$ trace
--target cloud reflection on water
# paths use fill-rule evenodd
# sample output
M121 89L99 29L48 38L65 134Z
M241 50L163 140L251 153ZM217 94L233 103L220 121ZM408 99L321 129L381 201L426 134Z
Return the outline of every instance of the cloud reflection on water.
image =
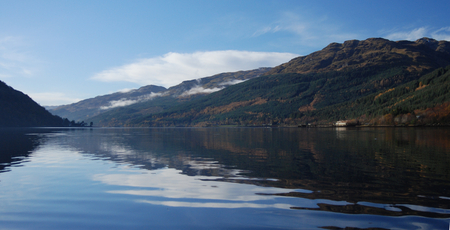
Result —
M168 201L159 201L143 200L139 200L139 202L152 204L153 205L161 205L171 207L179 207L202 208L271 208L286 209L290 209L292 205L279 203L273 204L266 204L244 203L221 203L203 202L205 203L197 202L190 202Z
M147 188L145 189L135 189L113 190L107 191L108 193L152 197L152 200L144 199L137 199L138 202L175 207L197 207L220 208L274 208L289 209L293 204L281 203L276 203L276 196L259 195L263 194L285 193L295 191L294 189L286 189L270 187L265 187L248 184L244 184L213 181L210 179L219 179L219 177L195 176L194 177L181 174L181 171L171 168L163 168L165 169L153 170L148 173L140 174L105 174L95 175L93 179L109 185L140 188ZM278 198L285 200L293 200L290 198Z

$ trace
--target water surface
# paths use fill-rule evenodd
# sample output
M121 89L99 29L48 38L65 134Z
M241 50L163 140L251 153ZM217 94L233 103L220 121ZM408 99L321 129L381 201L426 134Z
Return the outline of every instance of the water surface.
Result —
M449 229L450 215L450 128L363 128L359 129L335 128L314 129L300 128L90 128L84 129L2 129L0 133L0 229L234 229Z

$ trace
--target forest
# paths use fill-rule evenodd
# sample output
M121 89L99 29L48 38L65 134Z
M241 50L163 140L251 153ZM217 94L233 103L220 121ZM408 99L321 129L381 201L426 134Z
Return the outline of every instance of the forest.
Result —
M448 111L450 107L445 106L450 100L450 86L449 73L450 66L444 68L440 68L415 80L413 76L406 69L398 68L378 69L374 68L360 69L348 71L304 74L297 74L293 73L264 76L250 80L204 97L199 97L187 103L176 103L174 98L167 98L159 104L160 112L156 111L145 116L135 114L131 107L118 109L104 120L110 121L107 126L198 126L231 125L260 126L275 125L294 126L307 123L324 124L332 124L338 120L357 120L357 124L374 125L418 125L448 123ZM177 106L169 106L173 103Z

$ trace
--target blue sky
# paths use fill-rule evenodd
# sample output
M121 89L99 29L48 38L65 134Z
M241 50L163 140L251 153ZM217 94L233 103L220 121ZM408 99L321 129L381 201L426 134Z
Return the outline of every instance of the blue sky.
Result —
M288 61L294 57L308 54L321 49L332 42L342 42L352 39L363 40L372 37L381 37L393 40L414 40L424 37L450 41L450 1L383 1L322 1L259 0L151 1L117 1L113 0L103 1L63 1L43 1L0 0L0 79L14 88L27 94L42 105L55 105L68 104L79 100L151 84L169 87L187 80L210 76L218 73L254 69L260 67L275 66Z

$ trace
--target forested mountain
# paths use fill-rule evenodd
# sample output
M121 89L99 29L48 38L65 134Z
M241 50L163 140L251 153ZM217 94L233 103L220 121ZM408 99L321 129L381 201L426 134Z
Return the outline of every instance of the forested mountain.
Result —
M358 123L372 125L411 125L450 124L450 65L444 68L439 68L432 72L416 80L373 94L343 103L341 103L315 110L304 114L305 117L313 117L320 121L321 120L358 119Z
M449 42L423 38L416 41L391 41L379 38L371 38L363 41L352 40L341 44L333 43L321 50L306 56L296 58L269 71L262 76L239 84L233 85L214 93L187 101L179 101L174 104L162 103L159 110L141 103L105 113L92 119L95 123L106 126L198 126L221 125L297 125L307 123L330 123L343 119L347 120L354 119L361 123L377 125L424 124L448 123L448 114L449 90L449 81L450 49ZM147 113L143 113L146 108L153 108Z
M0 80L0 127L47 127L51 126L53 127L68 126L72 124L66 119L63 120L61 117L53 115L35 102L29 97L21 92L14 89Z
M160 86L150 85L126 92L119 92L88 99L75 103L54 108L50 108L50 113L78 121L86 120L103 113L109 117L125 115L128 113L139 113L139 115L144 115L163 111L166 109L191 100L197 97L206 95L210 93L218 91L230 85L236 84L260 76L272 68L260 68L255 70L224 73L194 80L185 81L168 89ZM123 110L122 107L128 108ZM132 107L132 111L128 110Z

